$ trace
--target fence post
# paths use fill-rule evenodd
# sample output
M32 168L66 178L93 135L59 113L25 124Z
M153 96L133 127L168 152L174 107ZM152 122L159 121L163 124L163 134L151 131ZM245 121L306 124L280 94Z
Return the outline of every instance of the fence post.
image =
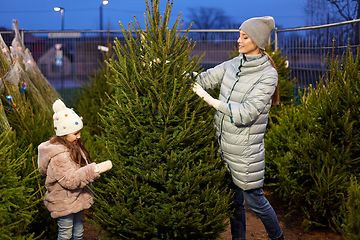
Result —
M278 39L277 32L277 28L275 28L275 53L277 51L278 47Z
M358 42L356 43L355 41L355 44L360 44L360 22L357 22L356 24L358 28ZM360 6L357 7L360 8ZM359 17L358 19L360 19Z

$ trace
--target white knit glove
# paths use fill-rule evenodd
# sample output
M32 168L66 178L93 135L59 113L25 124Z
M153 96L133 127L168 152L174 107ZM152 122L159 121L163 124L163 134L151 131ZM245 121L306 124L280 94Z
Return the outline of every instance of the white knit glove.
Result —
M109 160L102 162L96 165L96 167L95 172L100 173L102 173L111 169L112 167L112 162Z
M220 100L215 99L209 94L197 83L195 83L193 88L192 89L197 95L204 99L204 101L208 104L212 106L217 110L218 110L221 102Z

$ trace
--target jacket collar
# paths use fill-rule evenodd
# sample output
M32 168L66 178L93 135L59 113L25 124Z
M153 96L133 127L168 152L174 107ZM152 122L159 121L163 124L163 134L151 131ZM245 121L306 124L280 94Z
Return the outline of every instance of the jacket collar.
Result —
M251 73L253 72L260 71L269 65L270 65L269 59L267 55L260 55L262 54L255 55L251 55L241 54L238 56L239 60L239 64L237 76L243 75L247 73Z

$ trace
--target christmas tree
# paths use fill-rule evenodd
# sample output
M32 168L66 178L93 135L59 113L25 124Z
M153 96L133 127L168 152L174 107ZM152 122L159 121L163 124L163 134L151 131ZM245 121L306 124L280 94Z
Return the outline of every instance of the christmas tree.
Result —
M336 229L339 232L343 235L344 239L352 240L356 240L360 238L360 207L359 209L360 203L360 185L357 180L356 176L350 176L350 183L347 192L346 196L341 207L340 208L340 212L335 221Z
M346 195L350 184L350 175L358 176L360 172L360 145L358 144L360 136L359 118L360 114L360 94L360 76L358 72L360 59L360 47L357 51L357 54L353 54L349 45L341 60L335 59L328 61L328 70L315 89L311 86L301 94L301 106L289 105L281 109L277 117L278 122L272 123L266 135L265 141L267 153L267 163L277 167L273 172L268 172L278 193L289 203L289 208L303 216L304 224L308 227L334 227L333 223L339 214L344 195Z
M95 160L97 155L101 154L104 147L100 142L97 137L102 135L101 122L100 114L109 102L109 97L114 91L113 87L109 83L112 73L109 66L104 62L114 58L114 54L112 52L112 47L108 40L107 46L108 50L103 52L103 57L105 61L100 63L100 67L96 71L93 77L89 77L89 83L83 85L81 91L76 96L74 103L75 107L79 113L86 121L82 133L83 139L86 139L85 146L93 160Z
M33 187L31 184L37 176L35 174L27 175L27 177L21 177L24 163L25 164L26 159L24 157L25 153L19 156L18 157L16 144L7 142L9 132L0 133L0 183L0 239L33 239L34 234L27 233L27 228L32 221L33 221L37 211L36 206L41 200L37 198L33 192Z
M229 180L221 159L217 156L212 119L207 113L211 109L190 89L193 80L191 72L200 72L199 61L194 57L190 58L190 53L194 45L186 36L188 30L181 34L179 24L180 14L177 18L172 28L168 28L172 4L168 0L163 17L159 13L159 0L153 0L150 5L146 0L146 30L141 30L137 20L126 30L120 25L126 41L124 45L116 39L114 48L118 60L111 60L107 63L112 73L110 83L115 91L105 111L102 115L104 134L100 137L106 149L104 159L112 159L114 169L94 184L97 200L93 208L93 221L107 232L112 237L119 239L216 239L226 230L231 209L231 194L227 185Z
M15 36L9 49L0 35L0 38L0 90L0 156L2 183L0 193L3 207L0 211L1 215L0 233L1 239L30 239L34 238L49 239L56 231L56 223L50 216L42 201L45 191L45 178L41 178L36 165L37 154L36 149L40 143L47 140L53 135L52 116L51 106L54 100L61 97L44 77L36 65L29 50L25 48L20 37L17 20L13 21Z

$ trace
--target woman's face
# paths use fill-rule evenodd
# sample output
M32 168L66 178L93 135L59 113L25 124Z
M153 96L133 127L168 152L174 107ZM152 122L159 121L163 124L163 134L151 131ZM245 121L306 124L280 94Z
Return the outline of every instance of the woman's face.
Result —
M66 136L66 140L72 143L77 143L78 139L82 138L81 137L81 130L78 131L67 135Z
M240 30L240 36L237 41L239 45L239 53L250 55L255 55L260 53L260 49L258 47L250 38L244 31Z

